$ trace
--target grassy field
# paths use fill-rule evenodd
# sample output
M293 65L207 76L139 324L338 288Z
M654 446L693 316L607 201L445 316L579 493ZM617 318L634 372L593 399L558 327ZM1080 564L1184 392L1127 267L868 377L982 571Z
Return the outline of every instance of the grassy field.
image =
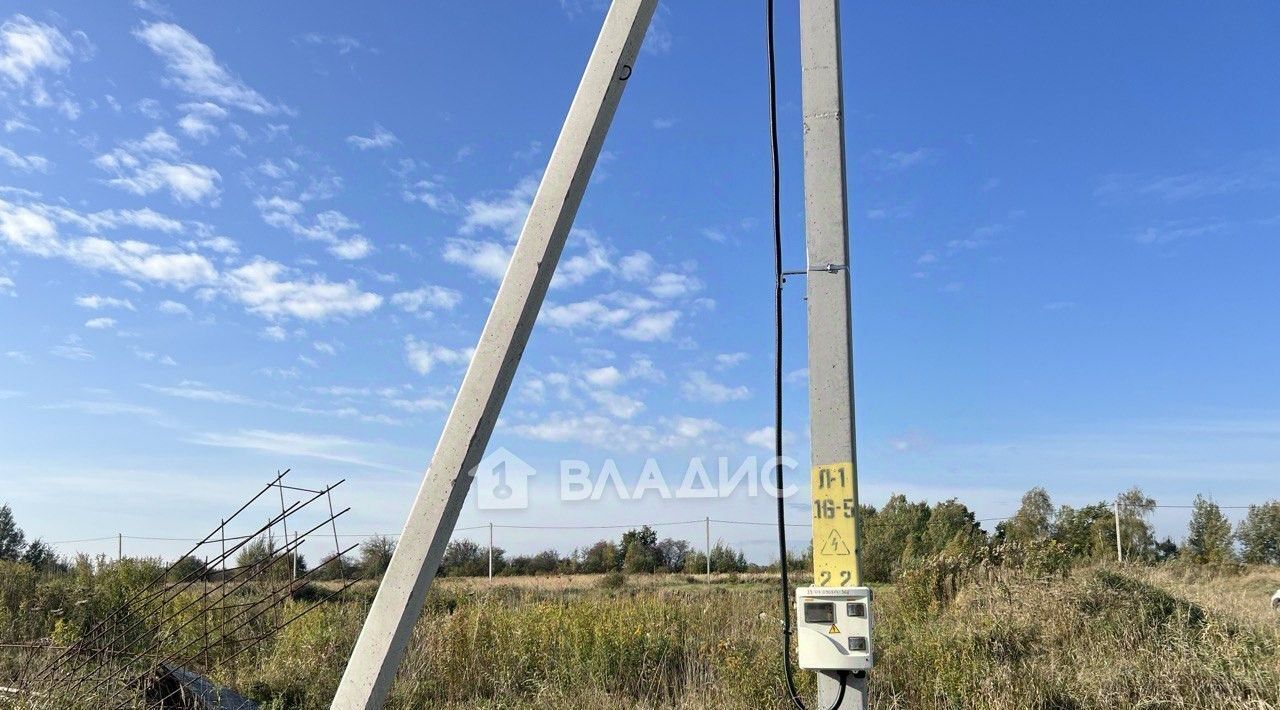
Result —
M878 664L870 682L873 708L1077 709L1128 708L1280 708L1280 616L1269 609L1268 597L1280 584L1279 570L1171 566L1158 568L1085 567L1049 573L1007 569L967 570L961 575L946 567L921 568L892 587L878 588L876 597ZM633 576L616 589L592 576L441 580L432 594L393 692L391 708L786 708L779 663L777 591L771 578L751 575L718 577L708 586L700 576ZM219 679L275 708L326 708L373 592L370 584L341 602L327 603L285 630L260 656L218 671ZM800 672L801 688L811 693L811 675Z
M925 574L877 591L879 661L870 686L874 708L1072 709L1077 708L1280 708L1280 617L1268 608L1269 593L1280 586L1280 572L1217 573L1207 568L1129 569L1079 568L1064 577L1004 572L957 583ZM556 577L497 581L444 580L428 606L394 692L391 707L504 708L787 708L779 667L777 595L771 580L755 577L720 578L709 586L696 577L631 578L622 589L604 589L591 577ZM362 617L362 604L331 605L286 631L260 669L236 680L260 698L275 695L278 707L325 707ZM811 676L801 673L802 689L812 690Z

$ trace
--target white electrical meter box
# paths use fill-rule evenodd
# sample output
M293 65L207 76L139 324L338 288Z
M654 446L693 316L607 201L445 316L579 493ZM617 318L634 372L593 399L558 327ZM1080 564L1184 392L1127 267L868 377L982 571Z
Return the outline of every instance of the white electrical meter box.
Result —
M871 589L864 587L824 587L811 586L796 588L798 661L801 668L812 670L869 670L873 664Z

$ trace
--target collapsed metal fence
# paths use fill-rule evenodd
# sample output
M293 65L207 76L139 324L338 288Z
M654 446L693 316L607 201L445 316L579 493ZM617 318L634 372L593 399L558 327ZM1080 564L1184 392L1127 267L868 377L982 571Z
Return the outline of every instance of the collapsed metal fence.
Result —
M108 710L212 707L200 700L211 692L206 676L219 671L234 672L235 664L303 615L349 588L357 579L346 579L341 562L357 545L342 548L336 521L350 509L334 510L333 492L343 481L315 489L284 483L288 470L280 473L169 567L150 571L149 577L85 628L69 631L76 639L60 646L50 638L7 646L22 651L17 686L0 689L0 699L7 696L23 708L89 708ZM311 569L300 569L298 549L311 538L333 539L333 554ZM329 565L338 565L337 582L324 587L310 584ZM263 507L271 509L264 522L258 523Z

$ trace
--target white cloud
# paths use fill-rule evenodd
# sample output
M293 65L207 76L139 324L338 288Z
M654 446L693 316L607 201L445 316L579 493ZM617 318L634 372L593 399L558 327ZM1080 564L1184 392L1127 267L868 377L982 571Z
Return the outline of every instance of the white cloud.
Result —
M430 397L423 397L415 399L396 398L387 400L387 404L402 411L413 413L428 411L442 411L448 409L448 404L442 400Z
M16 287L15 283L11 278L4 276L0 276L0 295L11 296L16 296Z
M296 457L304 457L349 464L396 472L403 472L389 465L372 460L368 456L369 444L339 436L306 434L253 429L227 433L202 433L191 441L202 445L250 450L271 454L286 462Z
M598 300L589 300L563 305L552 305L543 309L539 316L539 320L545 322L552 327L567 329L586 327L597 329L620 326L632 317L633 311L627 308L614 308L606 305Z
M151 23L134 32L135 36L161 58L165 65L168 80L187 94L224 106L232 106L257 114L273 114L280 111L281 107L271 103L218 63L212 50L183 28L171 23Z
M176 123L181 131L190 137L203 142L218 134L219 130L213 121L226 118L228 114L226 109L216 104L209 102L187 103L180 107L188 112Z
M348 35L328 35L317 33L308 33L295 38L295 41L318 46L327 45L335 47L340 55L345 55L354 50L360 49L365 46L357 39Z
M601 368L588 370L583 373L583 378L590 384L599 387L611 388L619 384L624 379L622 374L615 366L607 366Z
M235 393L211 388L199 382L183 381L177 386L166 386L142 385L147 389L157 393L172 397L197 401L225 404L233 404L259 406L258 402L248 397Z
M281 342L287 339L287 333L283 327L276 325L263 328L261 332L262 336L266 339L278 342Z
M122 299L92 294L90 295L80 296L75 299L75 304L81 307L96 310L107 308L120 308L135 311L136 309L132 302L127 299Z
M146 417L155 417L160 415L159 411L150 407L120 402L104 401L70 401L61 403L43 405L40 409L71 411L92 415L106 416L129 415L134 415Z
M411 202L419 202L438 212L454 212L458 207L458 201L452 194L445 190L439 181L431 179L421 179L411 185L406 185L401 192L404 200Z
M142 360L155 363L166 366L176 366L177 362L172 357L134 347L132 350L136 357Z
M225 286L230 296L245 305L249 311L268 318L276 318L290 316L306 320L320 320L335 317L362 315L378 308L382 302L382 297L376 294L361 291L354 281L332 282L318 275L308 279L295 277L281 264L258 257L250 263L229 271L225 276Z
M314 349L318 352L333 356L337 355L337 347L332 343L321 341L314 341L312 344Z
M651 255L643 251L636 251L619 260L619 269L623 278L629 281L643 280L649 278L655 269L655 262Z
M113 241L97 237L61 240L56 223L37 208L16 205L0 200L0 243L38 256L63 258L88 269L109 271L131 278L167 283L181 288L211 283L217 278L217 272L206 258L198 254L166 252L151 244L133 240Z
M699 443L703 436L723 428L712 420L679 416L662 420L660 429L655 426L631 423L596 414L576 415L552 414L533 423L520 423L510 427L514 433L525 438L556 443L575 442L611 451L627 451L669 449Z
M929 151L923 148L918 148L913 150L888 151L883 149L877 149L870 152L867 158L875 167L884 172L900 172L923 163L930 157Z
M55 107L73 121L79 114L79 106L67 95L60 96L56 101L45 86L42 76L44 72L61 73L67 69L75 53L72 43L56 28L33 20L25 15L15 14L0 26L0 78L10 88L23 91L25 103L42 107Z
M80 337L75 335L69 335L62 344L55 346L50 349L51 354L66 359L76 361L88 361L94 359L94 355L81 345Z
M610 260L608 250L594 234L586 230L574 230L571 238L576 236L585 242L585 251L565 259L558 265L551 284L552 288L581 284L595 274L612 271L613 265Z
M649 287L650 293L660 298L676 298L694 293L701 288L701 282L697 279L688 275L670 272L664 272L655 277Z
M590 392L590 397L604 408L611 416L621 419L631 419L645 408L643 403L626 395L608 390Z
M347 143L360 150L379 149L387 148L399 142L396 136L380 125L375 124L372 135L367 137L356 135L351 135L346 138Z
M35 132L39 132L41 130L17 117L13 117L5 120L3 124L3 128L6 133L12 133L21 130L25 130Z
M61 71L68 68L73 51L71 44L59 30L51 26L36 22L26 16L18 14L12 17L0 27L0 75L14 85L25 85L41 70Z
M744 436L743 441L750 445L760 447L773 452L775 445L775 428L771 426L767 426L760 429L749 432ZM784 445L792 439L791 433L783 429L783 439Z
M413 313L425 312L433 309L446 310L452 310L461 302L462 294L454 289L433 285L428 285L414 290L395 293L391 298L392 303L406 312Z
M39 172L44 173L48 172L51 164L49 160L42 156L34 154L21 155L9 148L0 145L0 159L13 168L25 172Z
M114 328L118 322L114 319L109 317L98 317L89 320L84 323L86 328L95 329L107 329Z
M732 401L744 400L749 397L749 389L745 386L732 387L711 380L705 372L695 371L690 373L688 377L682 386L682 394L688 400L701 403L720 404Z
M665 311L638 316L630 325L618 332L623 338L644 342L660 341L669 339L673 328L680 316L679 311Z
M749 358L748 354L744 352L736 352L734 353L724 353L716 355L716 363L718 368L725 369L733 367L743 362Z
M446 262L460 265L483 277L499 280L504 276L511 257L511 249L495 242L460 239L448 239L442 255Z
M372 243L360 234L349 239L339 241L328 248L329 252L336 257L345 260L358 260L366 257L374 251Z
M129 240L120 242L92 237L65 243L65 253L72 261L92 269L110 271L129 277L170 284L183 288L213 282L217 275L216 269L206 258L198 254L162 252L159 248L147 243Z
M204 248L219 254L234 255L240 252L239 245L233 240L224 236L217 236L209 238L185 243L190 248Z
M170 300L166 300L159 303L158 310L162 313L173 315L184 315L190 317L192 314L191 310L184 304Z
M327 210L316 214L309 225L304 224L302 218L306 211L303 203L276 195L269 198L259 197L254 201L265 223L308 240L322 242L330 245L328 251L336 257L347 260L361 259L372 253L374 248L371 242L362 235L356 234L346 238L344 234L358 229L360 225L338 210Z
M489 229L501 232L512 238L517 236L528 214L532 199L538 187L537 178L527 177L519 182L514 188L492 199L473 199L466 204L464 217L460 232L465 235L473 234L479 231Z
M166 188L174 200L183 203L202 203L219 196L221 176L217 169L191 162L177 162L180 151L176 139L159 127L141 140L124 142L119 148L95 158L94 164L104 171L116 176L105 181L108 185L139 195L148 195Z
M438 364L455 365L468 363L474 354L474 348L453 349L419 340L414 335L407 335L404 340L405 357L411 368L420 374L426 375Z
M106 184L140 195L147 195L167 188L172 198L181 203L201 203L220 194L219 184L221 176L216 169L194 163L170 163L163 161L152 161L146 165L131 171L117 173L117 177L108 180Z
M107 210L87 215L87 218L109 228L117 228L123 226L129 226L141 229L171 233L179 233L183 231L183 226L181 222L157 212L149 208L143 208L136 210L127 209Z

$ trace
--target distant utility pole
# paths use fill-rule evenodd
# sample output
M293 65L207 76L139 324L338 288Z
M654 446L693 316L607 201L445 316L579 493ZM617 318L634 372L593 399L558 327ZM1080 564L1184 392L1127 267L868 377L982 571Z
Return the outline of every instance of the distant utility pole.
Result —
M711 582L711 554L710 531L710 520L708 515L705 520L705 551L706 573L706 580L709 585Z
M812 478L815 505L834 502L840 509L831 516L814 520L814 585L860 588L858 502L852 366L851 303L839 0L800 0L800 30L807 271L808 348ZM866 671L845 672L818 671L818 708L831 708L843 692L842 710L861 710L865 707ZM832 497L818 500L820 486Z
M123 556L123 538L122 533L118 533L117 538L117 554L117 560L122 562Z
M335 710L375 710L383 706L479 464L483 456L550 283L615 112L636 60L658 0L613 0L538 189L478 343L401 536L345 670L331 708Z
M488 558L488 577L491 581L493 577L494 569L494 527L493 523L488 523L489 533Z
M1118 498L1114 501L1114 513L1115 523L1116 543L1117 559L1119 563L1123 563L1123 550L1121 540L1120 509L1120 502Z

